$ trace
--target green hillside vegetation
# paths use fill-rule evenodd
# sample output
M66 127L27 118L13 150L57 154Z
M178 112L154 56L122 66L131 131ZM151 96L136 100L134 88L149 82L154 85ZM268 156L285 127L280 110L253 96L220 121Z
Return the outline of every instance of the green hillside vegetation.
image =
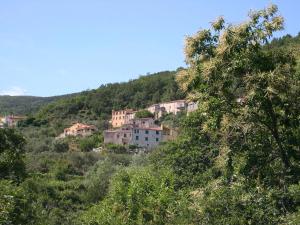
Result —
M295 53L300 52L300 33L298 33L298 35L294 37L290 35L286 35L282 37L278 38L274 38L268 46L269 49L274 48L280 48L286 50L293 50Z
M56 101L43 108L15 130L0 129L0 224L73 224L102 225L177 224L198 224L219 225L228 224L245 225L295 225L300 224L300 95L299 36L274 40L269 44L274 32L283 29L283 18L279 16L275 4L265 9L252 12L247 22L228 26L222 17L212 24L210 29L201 30L186 39L185 54L188 67L174 72L164 72L144 77L125 83L105 85L96 90L81 93L77 96ZM103 146L101 132L106 126L112 109L131 108L139 109L156 102L178 99L186 97L200 102L198 110L188 115L165 115L160 122L172 127L178 127L179 135L176 140L164 143L150 153L132 154L123 147L114 145ZM76 120L97 124L101 131L88 138L72 138L61 140L53 139L65 125ZM104 147L102 152L91 152L91 146Z
M25 96L0 96L0 115L14 114L17 115L24 115L33 114L37 112L41 107L46 105L58 99L66 97L66 96L43 97Z
M109 118L113 109L117 110L126 108L141 109L154 103L179 99L184 98L185 96L182 91L180 91L175 80L175 71L166 71L140 77L140 78L126 82L102 85L98 89L84 92L74 97L62 99L54 102L40 109L37 115L38 118L48 120L52 122L58 121L62 119L86 120L105 119Z

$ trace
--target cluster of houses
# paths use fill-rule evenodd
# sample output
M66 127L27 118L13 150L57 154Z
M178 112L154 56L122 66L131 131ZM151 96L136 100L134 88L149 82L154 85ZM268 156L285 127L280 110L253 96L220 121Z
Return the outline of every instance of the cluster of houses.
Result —
M104 143L106 144L110 143L119 145L134 146L145 149L150 149L155 147L163 141L174 139L177 135L177 131L161 125L157 125L155 121L163 116L163 115L171 113L175 115L183 111L189 113L196 110L198 107L197 103L193 102L189 102L186 100L177 100L175 101L165 102L151 105L145 109L154 114L154 118L136 118L135 115L137 111L130 109L119 110L117 111L113 110L111 120L109 121L111 125L111 129L104 131ZM97 131L96 127L92 125L88 125L80 123L74 123L71 127L64 129L64 132L56 138L64 138L70 136L88 137Z
M163 115L171 113L175 115L183 111L188 114L198 109L198 103L185 100L177 100L173 101L154 104L145 108L155 116L152 118L136 118L135 115L138 112L131 109L118 110L118 111L113 110L110 122L112 128L104 131L104 143L108 144L108 143L131 146L132 145L141 148L149 149L153 148L163 141L174 139L177 135L177 131L171 128L156 124L155 121L162 117ZM98 130L96 126L79 123L75 123L70 127L63 130L65 131L56 138L64 138L70 136L88 137ZM17 126L19 121L26 119L26 117L22 116L8 115L10 116L0 117L0 128ZM243 98L238 98L237 102L242 105L246 100Z
M25 120L27 118L24 116L9 115L7 116L3 116L5 117L0 116L0 128L8 127L11 128L15 127L21 120Z
M184 111L188 113L195 111L198 107L197 103L193 102L189 102L186 100L177 100L173 101L154 104L145 109L154 114L154 118L136 118L135 115L137 111L131 109L127 109L115 111L113 109L110 123L112 128L104 131L104 143L110 143L122 145L131 145L142 148L149 149L153 148L163 141L166 141L172 139L176 136L176 131L164 126L155 124L155 121L163 116L163 115L172 113L176 115L180 112ZM79 123L75 123L71 127L64 129L63 133L56 138L64 138L70 136L88 137L98 130L96 126ZM7 127L16 127L19 121L26 119L26 117L22 116L8 115L10 116L0 117L0 128Z
M133 145L141 148L145 148L149 149L153 148L163 141L169 140L176 135L174 131L166 127L156 125L154 119L158 119L164 115L171 113L176 115L180 112L185 111L189 113L196 110L198 107L197 103L193 102L189 102L185 100L177 100L175 101L165 102L151 105L145 109L154 114L154 118L135 118L136 111L129 109L122 110L116 111L112 110L112 118L110 122L112 127L112 129L104 131L104 143L110 143L124 145Z

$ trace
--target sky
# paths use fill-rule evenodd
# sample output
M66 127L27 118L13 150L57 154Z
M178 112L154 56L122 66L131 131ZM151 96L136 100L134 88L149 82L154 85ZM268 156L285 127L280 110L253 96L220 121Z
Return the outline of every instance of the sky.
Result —
M192 35L200 29L209 27L210 23L220 15L224 16L227 22L238 23L246 20L249 9L261 9L269 5L271 1L257 0L205 0L100 0L8 0L10 1L0 0L0 95L18 95L51 96L77 92L98 87L102 84L127 81L149 73L175 69L185 65L183 52L184 38L188 35ZM300 30L300 1L294 0L276 0L272 2L278 5L280 13L285 17L285 30L275 35L280 36L288 33L296 36Z

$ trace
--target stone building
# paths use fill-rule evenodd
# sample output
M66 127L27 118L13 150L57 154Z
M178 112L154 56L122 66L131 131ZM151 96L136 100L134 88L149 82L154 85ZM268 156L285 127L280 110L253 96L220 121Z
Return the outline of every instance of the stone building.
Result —
M97 130L96 126L92 125L88 125L80 123L77 123L68 128L64 129L64 131L59 137L59 138L63 138L69 136L75 136L84 137L89 136L96 132Z
M128 124L125 124L120 128L113 130L108 130L104 131L104 143L111 143L123 145L135 145L139 147L146 148L150 149L158 145L162 140L162 127L155 125L153 118L140 118L138 119L134 119L130 120Z
M129 124L129 121L133 119L134 119L135 113L135 111L131 109L126 109L124 110L114 111L113 109L112 114L112 118L110 122L113 128L121 127L121 126L125 124Z
M155 104L152 105L147 108L147 110L154 114L156 119L160 118L163 114L170 113L176 114L187 109L187 104L186 100L176 100L174 101L166 102Z

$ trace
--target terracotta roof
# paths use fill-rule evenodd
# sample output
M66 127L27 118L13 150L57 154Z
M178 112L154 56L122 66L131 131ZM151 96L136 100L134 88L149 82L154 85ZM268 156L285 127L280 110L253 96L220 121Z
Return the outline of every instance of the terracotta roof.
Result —
M75 124L70 127L65 129L66 130L72 130L87 129L95 129L97 128L93 125L88 125L80 123L77 123Z

